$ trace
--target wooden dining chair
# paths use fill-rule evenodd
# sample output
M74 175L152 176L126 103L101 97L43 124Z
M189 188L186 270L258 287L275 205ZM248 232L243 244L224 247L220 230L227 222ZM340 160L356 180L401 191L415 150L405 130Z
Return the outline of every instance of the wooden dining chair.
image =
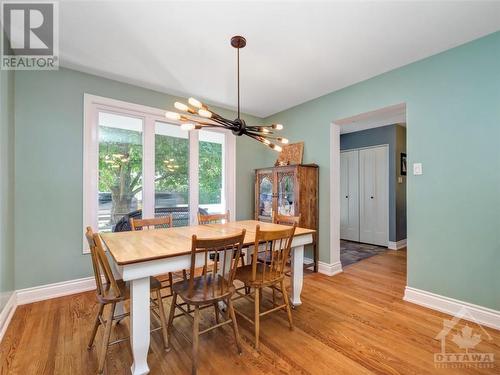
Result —
M290 228L279 230L261 230L259 225L257 225L254 245L252 257L252 264L237 269L235 279L243 282L245 286L251 289L250 294L243 294L238 291L238 295L235 299L241 298L254 299L254 320L236 309L237 314L247 320L255 326L255 348L259 351L259 341L260 317L275 311L283 309L287 312L290 329L293 329L292 315L289 301L284 284L284 275L286 263L289 256L293 237L296 227L296 223ZM262 297L262 288L269 287L282 294L283 304L277 305L273 300L273 308L263 312L259 311ZM269 264L257 261L260 252L264 253L264 259L270 259Z
M274 214L273 218L273 222L277 224L293 226L294 225L299 226L301 216L300 215L296 216L290 216L278 214Z
M299 226L301 215L295 216L289 216L285 215L275 214L273 218L273 222L277 224L284 225L292 226L294 225ZM287 269L285 271L285 276L289 277L291 276L290 263L290 259L288 259L286 265L287 265ZM274 294L274 288L273 290L273 301L275 297Z
M301 216L290 216L277 214L273 214L273 223L283 225L292 226L294 225L298 226L300 221ZM267 254L267 260L265 255L264 252L259 252L259 254L258 261L264 263L270 264L271 259L269 258L270 254ZM290 272L288 269L285 273L286 276L290 276ZM290 260L291 259L287 259L286 263L288 267Z
M211 224L222 223L226 223L230 221L230 212L229 210L225 212L227 213L219 214L204 214L198 213L198 224L202 225Z
M168 216L143 219L133 218L130 219L130 226L132 231L141 230L145 230L164 229L173 227L173 219L172 215L166 215ZM172 289L174 275L171 271L168 274L155 276L161 283L162 289L167 291L166 295L162 295L163 298L167 298L173 296ZM182 270L183 274L183 278L186 279L187 275L186 270Z
M98 375L103 373L107 350L109 346L128 340L128 337L115 340L110 343L110 336L113 321L121 321L124 317L129 316L129 312L115 316L115 310L117 303L126 301L130 299L130 291L129 284L120 279L115 279L105 253L103 244L100 235L93 232L91 228L87 226L86 236L90 249L92 263L96 285L96 295L99 306L98 313L91 334L90 340L88 346L89 351L93 346L95 337L100 326L104 326L104 331L103 338L98 359ZM157 303L151 298L151 312L160 320L160 327L152 329L151 332L161 330L165 350L169 350L167 333L167 328L165 312L162 303ZM156 278L150 277L150 288L152 293L156 295L157 300L161 302L160 293L161 284ZM109 305L111 306L106 316L104 313L104 308ZM100 276L104 275L105 284Z
M201 225L228 223L230 220L230 211L228 210L223 214L204 214L198 213L198 224ZM244 252L241 252L240 257L242 266L245 266L245 258L246 256ZM213 253L211 256L214 257Z
M192 351L192 374L196 374L198 365L198 351L199 335L206 333L227 324L231 323L238 351L241 355L241 347L236 318L231 298L236 291L233 283L238 261L244 240L246 232L243 228L241 234L223 237L207 239L198 238L193 234L192 239L191 262L189 279L173 284L173 297L169 316L168 329L169 335L172 335L173 320L177 317L174 310L178 309L191 320L193 324ZM215 311L216 324L200 331L200 310L212 307ZM196 260L203 263L206 272L196 277ZM227 313L223 315L223 322L219 317L219 302L224 302L227 307ZM211 254L215 254L213 262L209 259ZM190 306L194 307L194 311L189 310ZM183 307L188 304L188 311ZM179 303L179 297L183 302ZM227 346L222 350L227 350Z

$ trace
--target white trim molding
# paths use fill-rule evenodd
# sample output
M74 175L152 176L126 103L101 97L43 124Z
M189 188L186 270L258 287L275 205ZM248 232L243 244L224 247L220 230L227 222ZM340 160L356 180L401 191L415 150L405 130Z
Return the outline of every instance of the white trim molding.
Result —
M6 304L0 313L0 342L1 342L6 331L15 312L17 307L16 293L17 292L13 291L8 299Z
M60 282L44 285L23 289L17 291L17 305L21 305L64 296L94 290L96 287L94 276L84 278Z
M388 249L395 250L399 250L406 247L407 245L407 239L402 239L404 240L394 241L388 241Z
M406 286L403 299L408 302L414 303L438 311L454 316L464 309L469 313L462 318L467 320L467 316L472 317L476 323L495 329L500 330L500 311L462 301L436 294L426 291Z
M319 272L328 276L333 276L342 272L342 266L340 262L336 262L331 264L319 261L318 264L318 272Z
M331 123L330 128L330 170L329 174L330 190L330 205L329 209L330 223L330 256L329 261L333 264L340 263L340 126L335 123Z
M325 262L319 261L318 262L318 272L324 274L328 276L333 276L342 272L343 272L341 263L340 262L336 262L331 264ZM304 263L309 264L314 262L313 258L308 258L304 257Z

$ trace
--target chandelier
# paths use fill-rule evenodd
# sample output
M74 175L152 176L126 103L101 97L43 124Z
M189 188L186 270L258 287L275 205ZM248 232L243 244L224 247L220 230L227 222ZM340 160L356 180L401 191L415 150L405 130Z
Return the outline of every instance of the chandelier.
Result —
M174 107L183 113L168 111L165 114L168 119L181 122L181 129L188 130L207 128L221 128L229 130L236 136L240 136L245 135L258 141L279 152L283 149L276 143L287 144L289 139L281 137L274 136L274 131L278 131L283 129L283 124L275 124L264 126L247 126L244 120L240 118L240 94L239 51L246 46L246 39L241 36L235 36L231 38L231 45L237 49L237 90L238 94L237 107L237 118L233 120L226 119L213 111L206 105L193 97L188 98L188 105L180 102L175 102Z

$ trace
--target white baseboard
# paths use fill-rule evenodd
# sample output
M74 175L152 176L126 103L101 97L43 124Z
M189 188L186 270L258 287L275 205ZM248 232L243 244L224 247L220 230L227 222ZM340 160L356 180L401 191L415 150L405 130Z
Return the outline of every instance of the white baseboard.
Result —
M342 272L342 266L340 262L338 262L331 264L319 261L318 264L318 272L324 274L328 276L332 276ZM305 257L304 258L304 262L307 263L313 263L313 259Z
M328 276L333 276L342 272L342 266L340 262L341 261L334 263L330 264L323 262L319 261L321 262L318 262L318 270L319 272Z
M17 291L17 304L21 305L40 301L64 296L92 290L96 288L96 284L93 276L84 278L66 281L29 288L23 289Z
M407 246L407 239L403 239L396 242L392 241L389 241L388 244L388 249L394 250L398 250Z
M495 329L500 330L500 311L458 300L407 286L405 289L404 300L413 303L435 310L449 314L454 316L464 309L465 309L476 323ZM463 319L471 320L471 319L464 315Z
M0 343L2 340L4 335L17 308L16 293L17 292L13 291L2 311L0 313Z

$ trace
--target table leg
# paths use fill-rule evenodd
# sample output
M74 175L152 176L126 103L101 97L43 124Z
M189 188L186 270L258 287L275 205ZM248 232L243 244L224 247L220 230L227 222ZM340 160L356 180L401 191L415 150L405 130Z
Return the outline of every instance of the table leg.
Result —
M149 277L137 279L131 281L130 320L130 338L133 357L133 364L131 369L132 375L143 375L149 373L149 368L147 362L147 358L150 342L150 284Z
M304 246L297 246L292 249L291 272L291 302L295 307L302 304L300 296L302 290L303 282L303 266L304 250Z

